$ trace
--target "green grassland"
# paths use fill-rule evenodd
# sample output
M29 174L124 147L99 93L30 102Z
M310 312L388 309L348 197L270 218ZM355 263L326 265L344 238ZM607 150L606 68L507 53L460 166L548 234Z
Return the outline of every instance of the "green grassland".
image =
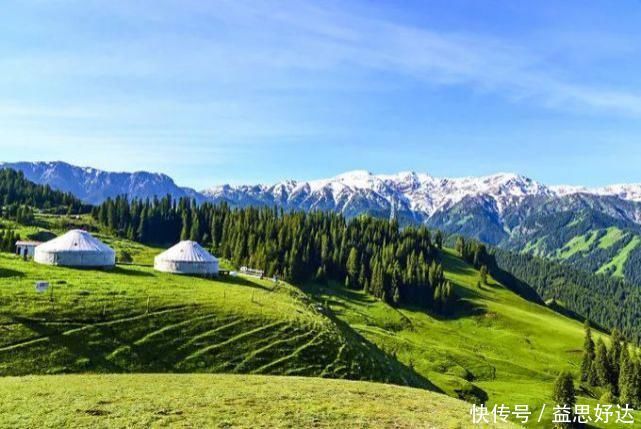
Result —
M599 241L599 248L606 249L612 246L621 239L625 236L625 232L620 229L616 227L609 227Z
M110 271L83 270L39 265L7 254L0 254L0 375L47 374L81 372L222 372L320 376L327 377L375 380L429 387L429 383L384 354L346 326L337 324L326 315L298 289L282 282L277 285L270 281L242 277L214 280L157 273L152 268L139 266L120 266ZM53 302L49 293L39 294L34 289L35 280L47 280L52 286Z
M574 237L562 248L557 251L556 257L563 259L566 259L574 255L579 252L584 252L589 250L591 246L597 240L598 234L597 230L586 234Z
M487 400L487 404L528 404L535 413L544 403L551 407L552 382L562 368L578 373L583 337L581 323L523 299L493 280L479 288L480 274L447 249L442 255L447 278L453 282L457 294L463 298L459 311L450 317L435 316L414 308L394 308L366 294L331 284L311 284L301 290L291 285L247 277L208 279L157 273L149 265L159 250L110 236L101 230L96 233L118 251L124 249L134 255L135 265L119 265L112 271L83 270L39 265L8 254L0 254L0 375L65 374L39 377L5 377L0 380L0 393L17 392L0 409L0 425L29 427L33 421L52 428L71 421L81 426L159 425L200 426L202 422L214 422L223 426L251 426L250 419L259 419L265 427L296 426L333 426L332 422L354 420L357 427L378 426L415 427L418 418L428 427L469 427L469 405L428 392L377 385L344 384L308 378L274 379L278 389L269 389L270 378L236 378L244 383L233 383L233 376L186 375L190 373L231 373L303 376L376 381L420 387L470 401ZM21 396L63 404L77 397L78 405L53 407L54 413L22 411L31 404L17 399ZM217 387L201 394L206 399L220 390L223 405L205 411L191 399L209 383ZM362 390L363 403L350 407L347 385ZM35 280L49 280L54 296L34 292ZM580 402L595 405L601 392L580 391ZM96 373L174 373L170 375L89 376ZM281 392L298 392L301 403L287 411L286 404L295 400ZM113 392L112 399L100 399L99 386ZM61 232L54 218L47 230ZM401 405L393 413L385 407L396 402ZM549 427L550 410L539 427ZM195 391L173 394L193 384ZM258 403L260 408L250 414L246 409ZM138 395L145 399L137 406L132 400ZM29 396L36 388L48 394ZM425 409L406 401L425 402ZM65 389L56 389L63 377Z
M638 281L638 276L633 278L625 277L631 274L626 271L626 264L631 263L630 259L641 243L641 237L631 232L623 230L617 227L608 227L610 228L589 230L583 234L574 236L561 246L555 249L546 248L546 236L537 238L526 243L522 251L536 256L554 259L572 264L580 269L599 274L605 274L626 279L632 282Z
M308 291L325 302L336 315L374 343L423 375L449 395L464 398L473 395L480 397L487 395L489 404L528 404L533 410L540 410L543 405L551 406L552 383L561 369L568 369L578 375L583 339L583 328L579 322L561 315L546 307L526 301L493 280L477 288L480 277L478 272L448 251L444 256L445 276L452 281L458 295L464 298L465 304L458 313L448 318L432 316L418 309L404 308L393 308L358 291L347 290L339 285L309 285ZM580 391L580 402L596 405L600 392ZM546 414L548 420L539 427L549 427L551 414Z
M627 261L630 254L641 242L641 237L636 236L627 244L613 257L611 261L601 267L596 273L601 273L608 272L612 275L618 277L624 277L624 266Z
M170 427L269 428L330 427L353 428L381 427L392 428L467 428L470 424L469 406L461 401L423 390L374 383L294 377L238 375L176 375L137 374L133 375L81 375L0 378L0 427L23 428L45 428ZM508 424L498 424L490 427L504 428L515 427Z

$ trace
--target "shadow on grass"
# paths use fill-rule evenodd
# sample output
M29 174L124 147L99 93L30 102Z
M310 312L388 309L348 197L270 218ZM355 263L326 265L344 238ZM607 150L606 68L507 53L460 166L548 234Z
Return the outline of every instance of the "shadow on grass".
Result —
M109 271L111 273L125 275L129 276L144 277L151 277L155 274L149 272L137 270L129 268L125 268L125 267L121 265L118 265Z
M239 276L219 276L212 278L218 282L223 283L230 285L250 287L262 290L269 291L274 291L277 287L276 283L271 288L267 286L251 281L243 277ZM203 278L203 277L194 276L194 277Z
M583 324L588 318L566 307L562 304L559 303L553 299L545 305L549 308L555 312L564 316L575 320ZM610 332L608 329L591 320L590 321L591 327L606 333Z
M417 372L412 368L403 364L394 357L389 355L375 345L357 332L348 324L340 319L328 308L325 313L336 325L343 335L354 344L357 344L365 350L365 355L376 360L381 367L388 368L394 368L393 374L388 374L396 377L391 379L382 378L384 374L380 374L378 378L372 377L371 381L385 382L421 388L440 393L445 393L429 380Z
M99 325L95 327L102 337L113 339L120 347L126 346L128 350L126 361L132 367L128 368L122 368L127 371L161 372L174 372L176 362L170 359L166 349L162 347L163 343L138 345L133 341L124 337L117 329L110 325ZM112 350L105 350L105 354L109 354Z
M452 283L459 298L455 304L454 308L447 313L440 313L420 305L414 305L410 303L403 303L393 307L390 304L390 311L397 310L405 310L415 312L423 312L438 320L453 320L473 316L477 316L485 314L486 310L485 306L479 305L469 301L469 299L476 298L487 300L488 298L468 289L462 288L452 281ZM335 282L329 282L323 285L317 283L305 286L302 290L320 300L331 299L332 305L346 308L347 306L344 302L355 305L370 305L374 303L373 299L361 292L349 289ZM407 320L411 326L411 322L401 312L401 316Z
M492 277L503 285L509 290L515 293L525 299L540 305L546 305L533 287L516 277L509 272L502 269L494 261L488 264L489 273ZM453 274L466 275L476 275L476 270L470 265L464 261L446 252L440 252L445 269ZM499 284L484 285L490 288L497 289L501 287Z
M90 346L89 343L71 335L65 335L59 330L50 327L40 321L18 317L13 317L14 322L21 324L35 332L42 337L47 337L49 341L52 345L64 348L71 352L76 361L80 358L88 359L92 364L92 369L99 369L106 370L110 372L125 372L125 369L104 358L104 351Z
M360 291L350 289L336 282L329 281L329 282L323 284L319 283L315 283L307 285L302 288L305 292L309 293L317 297L321 297L326 295L342 299L352 304L367 305L372 303L372 299Z
M418 306L406 305L399 306L398 308L406 311L419 312L425 313L436 320L443 321L451 321L466 318L468 317L481 316L487 313L487 310L485 306L479 305L469 301L467 298L459 298L447 312L440 312L430 309Z
M0 278L20 277L24 277L25 275L23 272L15 270L4 268L0 268Z

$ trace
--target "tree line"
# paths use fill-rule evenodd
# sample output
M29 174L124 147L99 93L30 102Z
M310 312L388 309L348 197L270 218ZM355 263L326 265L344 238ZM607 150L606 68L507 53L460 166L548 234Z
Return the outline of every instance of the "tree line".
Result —
M641 340L641 293L638 287L621 279L580 271L569 266L530 255L505 251L497 248L492 248L489 252L498 267L510 273L519 280L529 285L545 300L554 300L562 303L568 309L610 330L616 328L627 338L637 343Z
M225 204L204 203L199 205L185 197L174 201L170 196L144 200L130 200L123 196L108 200L91 210L93 218L119 236L149 244L166 245L187 239L196 241L210 248L217 256L229 259L237 266L245 265L261 269L269 276L277 275L296 284L301 284L307 281L329 281L340 282L351 288L363 290L393 305L408 304L420 306L445 314L454 310L456 299L455 288L445 279L437 248L442 244L443 237L439 234L433 238L426 227L409 227L401 229L397 222L363 216L348 220L339 214L326 212L288 212L275 208L231 208Z
M17 250L15 245L16 241L20 240L20 235L14 231L10 229L0 229L0 251L9 252L13 253Z
M592 387L601 387L604 391L604 400L608 403L617 402L622 405L627 404L635 408L641 407L641 362L636 348L629 345L618 329L613 330L610 337L610 347L608 348L601 337L594 341L589 323L586 322L582 364L581 365L581 381Z
M57 213L62 213L69 212L78 213L87 211L88 206L84 204L77 198L71 194L53 190L49 185L38 185L26 179L23 173L15 170L5 168L0 170L0 200L3 210L3 216L9 218L15 218L22 215L22 220L28 220L33 208L53 211Z

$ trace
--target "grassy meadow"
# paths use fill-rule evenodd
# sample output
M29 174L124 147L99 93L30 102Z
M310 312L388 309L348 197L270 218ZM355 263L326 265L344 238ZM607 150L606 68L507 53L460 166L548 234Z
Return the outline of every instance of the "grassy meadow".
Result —
M426 381L384 354L346 326L335 323L301 291L285 283L246 277L208 279L159 273L148 267L131 265L117 267L110 271L83 270L39 265L8 254L0 254L0 375L49 374L79 372L228 372L316 376L385 381L428 387ZM34 283L38 280L47 280L51 286L47 293L36 293Z
M488 406L500 405L528 404L532 410L539 411L547 403L546 419L540 424L529 424L528 427L551 427L552 384L561 370L568 369L578 376L582 354L584 333L582 324L559 314L546 307L526 301L491 278L487 285L476 286L481 279L479 273L449 251L444 254L445 276L452 281L458 295L464 298L465 303L459 312L449 317L436 317L417 309L405 308L394 308L359 291L348 290L339 285L309 285L307 291L324 302L337 316L379 347L430 380L438 389L454 397L487 399ZM596 405L602 392L579 389L579 402ZM613 425L596 427L618 427Z
M154 256L163 250L116 238L98 229L94 233L118 251L130 253L134 262L106 271L44 266L7 254L0 254L0 376L0 392L5 400L0 405L0 427L108 426L251 427L259 420L264 427L335 426L340 422L349 427L470 427L469 404L452 398L506 405L527 404L534 414L547 404L544 422L526 427L550 427L552 383L560 370L568 369L578 375L583 341L583 325L548 308L522 299L493 279L478 288L481 274L447 249L442 255L446 275L463 301L455 314L444 318L415 308L394 308L364 293L333 284L309 284L303 288L250 277L197 278L155 272L151 266ZM21 234L61 233L70 220L41 217L38 227L22 227ZM579 402L597 405L601 392L579 388ZM423 388L415 390L377 384L330 381L326 378L376 381ZM52 285L47 293L36 293L34 283L42 279ZM232 374L288 375L324 378L236 376ZM87 227L91 219L70 219L73 226Z
M132 375L86 375L7 377L0 379L0 427L79 428L138 427L298 428L303 427L328 428L366 428L370 427L401 428L443 428L452 429L469 427L468 405L460 401L424 390L375 383L311 378L270 376L187 374L181 375L136 374ZM505 428L517 427L502 423L488 427Z

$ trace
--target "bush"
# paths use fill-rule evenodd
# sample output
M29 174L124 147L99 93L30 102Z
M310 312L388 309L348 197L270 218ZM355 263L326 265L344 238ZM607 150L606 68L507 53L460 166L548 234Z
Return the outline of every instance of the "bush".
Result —
M128 252L124 250L120 250L117 254L117 261L120 263L132 263L133 259L132 255Z

